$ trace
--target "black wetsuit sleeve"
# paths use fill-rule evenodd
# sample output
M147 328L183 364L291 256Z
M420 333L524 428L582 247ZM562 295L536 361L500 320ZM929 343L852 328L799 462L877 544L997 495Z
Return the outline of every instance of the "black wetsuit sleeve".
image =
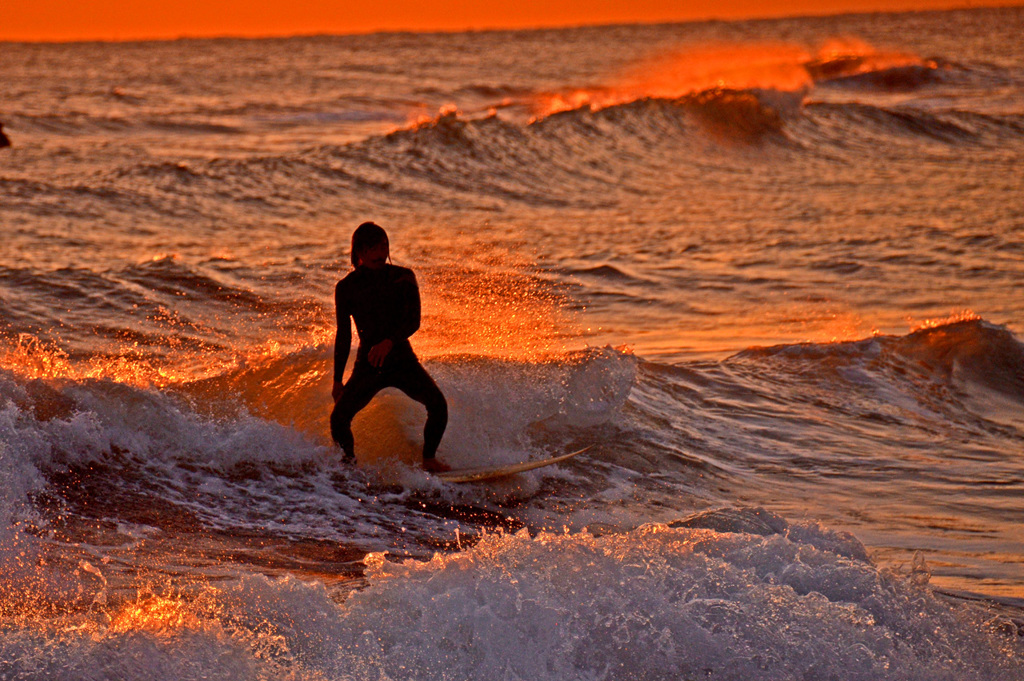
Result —
M334 352L334 382L342 381L345 368L351 348L352 336L350 319L351 315L349 304L342 287L339 283L335 290L335 297L337 324L337 331Z
M415 276L412 271L407 271L399 281L402 288L402 304L394 328L394 334L391 338L392 342L397 344L408 339L419 329L421 321L421 302L418 287Z

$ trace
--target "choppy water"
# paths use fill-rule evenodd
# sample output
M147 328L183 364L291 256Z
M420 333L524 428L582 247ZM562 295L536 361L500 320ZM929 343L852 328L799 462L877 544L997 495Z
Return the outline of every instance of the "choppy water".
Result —
M51 45L2 44L0 118L14 145L0 154L0 678L37 678L1024 679L1024 347L1020 339L1023 308L1024 10L1019 9L523 32ZM355 422L359 470L342 470L328 441L334 283L347 269L350 230L370 218L389 229L395 262L417 269L426 315L413 344L449 398L452 419L439 456L457 466L505 463L591 445L573 462L488 485L446 486L414 469L422 411L398 395L382 395Z

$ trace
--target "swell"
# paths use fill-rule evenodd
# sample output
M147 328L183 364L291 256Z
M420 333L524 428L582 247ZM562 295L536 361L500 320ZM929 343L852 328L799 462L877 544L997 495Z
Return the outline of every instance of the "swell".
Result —
M395 125L404 123L412 103L371 97L347 97L343 104L327 110L310 105L281 105L271 102L249 102L237 105L208 105L173 111L154 109L142 98L110 94L117 104L131 104L130 108L114 107L119 113L106 113L108 107L96 106L96 112L76 111L56 113L38 113L16 112L5 115L3 123L23 137L99 137L113 135L126 139L150 136L167 136L187 138L194 136L225 136L231 138L266 130L283 130L305 126L388 124Z
M108 115L77 112L69 114L34 114L18 113L5 117L5 122L20 133L71 137L119 135L149 133L179 135L237 135L245 131L241 126L210 122L203 120L187 121L178 116L163 119L156 117L142 117L130 115Z
M893 343L895 353L909 361L917 363L923 370L944 381L966 381L997 392L1024 406L1024 346L1008 329L977 320L968 320L922 329L900 339Z
M282 346L293 338L305 340L317 315L309 300L267 299L258 291L243 268L228 260L190 265L175 257L168 256L104 271L80 267L51 270L28 267L0 267L0 288L4 302L0 306L0 364L32 377L46 379L107 378L138 385L164 385L238 364L240 347L257 354L266 350L266 325L273 326L275 342Z
M414 202L432 206L457 203L491 210L506 204L592 208L614 205L616 195L646 192L645 178L655 172L678 173L677 160L683 154L691 164L717 161L749 145L789 147L792 140L816 154L828 154L852 146L904 145L919 140L955 147L999 147L1024 143L1024 117L954 110L937 112L859 102L836 103L812 102L793 111L778 103L772 93L745 91L708 91L679 100L646 99L596 110L571 110L524 125L493 116L473 120L451 112L419 126L344 146L324 146L286 155L171 163L138 162L80 184L78 180L56 178L22 187L28 180L5 179L0 188L11 201L8 209L34 213L47 210L46 198L61 202L60 213L98 216L109 210L208 222L273 216L296 217L303 214L302 206L321 204L324 196L340 197L343 203L371 195L396 209Z
M685 155L691 168L703 163L722 163L752 147L802 149L805 153L830 155L848 149L900 147L928 142L961 149L1019 147L1024 141L1024 115L987 113L955 109L937 110L858 101L834 103L809 100L801 105L801 96L775 91L747 90L711 90L677 99L647 98L595 110L584 107L554 114L523 126L495 115L480 120L449 112L427 123L340 149L320 149L316 154L335 158L350 174L340 180L349 184L358 178L381 181L377 188L401 200L436 201L436 187L446 196L481 206L494 207L490 201L562 206L575 205L584 197L614 196L623 192L638 194L648 189L641 181L651 173L679 174L678 158ZM605 204L593 197L586 207L598 208Z
M722 361L691 362L675 366L641 362L622 436L618 465L643 472L651 460L696 498L727 499L733 495L767 504L790 503L795 498L832 523L849 523L867 494L881 501L892 496L917 505L923 519L930 513L970 518L1001 536L1005 529L983 509L1002 508L1004 491L985 482L1002 480L1018 488L1024 478L1018 443L1024 435L1024 345L1005 328L974 319L938 325L903 336L878 336L850 342L801 344L749 349ZM643 480L648 498L656 498L658 490L654 480ZM878 511L877 526L902 524ZM703 478L695 487L687 478L695 472ZM812 500L833 498L832 505Z
M859 362L865 362L898 378L909 381L916 376L931 384L948 385L971 383L996 391L1024 405L1024 345L1006 328L978 319L966 319L928 326L904 336L880 336L862 341L822 345L805 344L748 350L736 356L737 361L756 359L787 359L813 361L824 371L839 372Z
M860 102L833 103L811 102L806 105L806 121L816 133L824 132L831 138L818 141L830 146L837 145L841 138L843 143L854 144L880 138L899 145L916 140L925 140L955 147L999 147L1006 144L1020 144L1024 139L1024 115L998 115L959 110L927 111L907 106L902 107L884 106ZM804 135L813 135L803 129L793 135L799 140Z
M522 98L483 117L449 111L413 126L346 144L328 144L296 150L174 162L159 161L146 154L117 152L109 160L112 169L86 178L57 172L45 178L10 175L0 180L6 210L33 215L76 215L93 218L112 213L166 220L168 216L203 223L304 216L311 205L325 205L324 197L338 197L337 208L328 200L326 212L372 196L375 202L398 209L413 203L440 207L456 203L492 211L509 204L597 209L617 204L618 196L649 193L649 177L677 175L703 163L721 164L754 148L781 148L828 155L848 149L900 147L925 142L960 149L1018 147L1024 140L1024 113L974 110L954 97L961 88L992 87L996 75L1006 87L1016 87L1011 76L934 60L886 67L866 66L864 57L839 57L807 66L814 75L806 88L711 87L671 97L643 94L599 108L588 103L530 120L504 109L526 106ZM895 89L924 97L896 104L884 98ZM936 106L927 100L953 94L952 103ZM96 149L89 153L114 154L112 150Z
M65 200L72 195L69 208L99 214L97 203L125 203L137 195L140 199L130 210L200 220L237 219L241 216L299 216L304 206L321 204L325 195L351 200L368 194L397 207L413 202L429 205L458 202L490 209L505 203L532 205L597 207L611 203L600 196L611 193L644 191L636 166L674 166L677 154L688 151L701 155L708 143L751 144L779 137L783 121L773 107L764 105L757 93L716 91L678 100L647 99L598 111L571 111L525 125L493 116L475 120L451 112L419 126L341 146L326 145L284 155L268 154L239 159L193 160L175 163L132 162L89 181L88 196L77 197L63 178L37 183L24 210L37 212L41 197ZM4 184L5 192L19 191L14 181Z
M21 268L0 266L0 286L7 290L6 298L27 304L31 299L48 301L44 308L53 312L52 299L56 297L69 302L71 309L86 311L99 317L130 314L131 310L143 307L141 314L154 315L157 307L172 302L192 301L213 306L223 305L255 311L267 310L267 306L261 297L246 286L212 270L189 265L174 256L165 256L140 263L127 265L120 269L99 272L86 268L63 268L50 271L27 267ZM28 313L33 325L48 324L59 327L59 318L41 316L43 312ZM28 330L29 325L22 326L3 320L16 330Z

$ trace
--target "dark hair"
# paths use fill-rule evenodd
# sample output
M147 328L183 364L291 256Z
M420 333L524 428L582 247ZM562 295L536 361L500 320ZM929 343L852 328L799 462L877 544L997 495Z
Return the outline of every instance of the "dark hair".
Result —
M372 222L364 222L355 230L352 236L351 257L351 261L354 268L358 266L357 255L365 250L372 248L382 243L388 243L388 236L384 229L378 225Z

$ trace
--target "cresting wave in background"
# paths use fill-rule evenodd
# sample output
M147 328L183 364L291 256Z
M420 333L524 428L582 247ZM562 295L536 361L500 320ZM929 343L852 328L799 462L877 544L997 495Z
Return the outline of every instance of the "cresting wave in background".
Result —
M0 678L444 679L1024 679L1024 405L1022 160L1024 156L1024 10L1015 9L539 31L100 44L3 44L1 119L13 143L0 160ZM360 469L342 469L327 436L333 333L332 285L346 271L350 230L367 218L388 227L395 261L418 271L426 315L413 344L450 399L451 424L439 455L457 466L500 464L592 445L574 461L491 485L447 486L403 464L415 461L422 412L397 395L383 394L355 423Z

